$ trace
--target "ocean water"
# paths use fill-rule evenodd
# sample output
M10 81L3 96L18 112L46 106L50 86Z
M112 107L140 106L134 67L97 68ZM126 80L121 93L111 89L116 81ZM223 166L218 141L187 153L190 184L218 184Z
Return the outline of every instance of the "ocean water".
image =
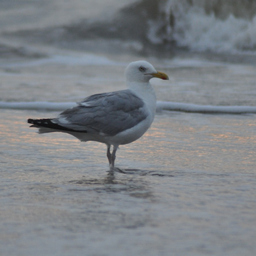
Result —
M256 221L256 162L255 158L256 130L255 114L256 110L256 64L255 1L218 1L208 0L129 1L124 0L90 1L75 0L69 2L60 0L42 1L15 1L9 0L0 2L0 107L1 111L0 134L0 167L1 171L0 192L1 209L0 214L0 255L18 255L175 255L256 255ZM169 74L170 81L151 79L157 95L157 113L153 125L143 137L132 144L121 146L117 153L116 165L122 170L109 174L105 145L91 142L82 143L70 136L61 133L40 135L26 123L27 118L55 117L61 110L74 105L78 101L94 93L125 89L123 74L128 63L142 58L150 62L159 70Z

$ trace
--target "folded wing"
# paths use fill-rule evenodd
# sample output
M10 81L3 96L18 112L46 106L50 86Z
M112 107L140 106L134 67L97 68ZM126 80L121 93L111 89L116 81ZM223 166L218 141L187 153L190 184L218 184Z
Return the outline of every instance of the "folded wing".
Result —
M59 115L59 117L52 120L55 123L61 126L74 131L85 131L89 133L99 134L113 136L121 132L134 126L139 123L147 117L147 113L144 106L144 102L129 90L124 90L111 93L105 93L92 95L81 102L74 108L66 110Z

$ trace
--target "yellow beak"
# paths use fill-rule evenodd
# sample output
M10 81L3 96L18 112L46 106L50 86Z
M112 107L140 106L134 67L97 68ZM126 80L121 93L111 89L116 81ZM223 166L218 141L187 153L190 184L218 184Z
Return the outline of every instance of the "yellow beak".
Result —
M169 80L169 78L165 73L157 71L159 72L155 73L151 73L152 76L158 78L165 80Z

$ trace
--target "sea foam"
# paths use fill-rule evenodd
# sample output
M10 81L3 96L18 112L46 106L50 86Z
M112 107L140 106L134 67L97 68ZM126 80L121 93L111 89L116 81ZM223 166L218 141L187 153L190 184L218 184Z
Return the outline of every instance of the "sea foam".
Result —
M256 113L256 106L221 106L205 105L191 104L175 102L157 101L157 111L165 110L172 111L209 114L237 114ZM5 109L29 110L57 111L61 111L66 109L71 108L77 105L75 102L6 102L0 101L0 108Z
M150 42L154 44L161 44L165 42L175 42L175 45L187 48L191 50L200 52L207 51L222 53L256 53L256 15L251 14L251 8L255 8L255 3L248 3L244 6L242 0L240 5L236 5L231 1L217 1L211 0L203 1L197 0L193 1L185 0L168 0L159 2L160 5L158 18L150 20L148 32L147 36Z

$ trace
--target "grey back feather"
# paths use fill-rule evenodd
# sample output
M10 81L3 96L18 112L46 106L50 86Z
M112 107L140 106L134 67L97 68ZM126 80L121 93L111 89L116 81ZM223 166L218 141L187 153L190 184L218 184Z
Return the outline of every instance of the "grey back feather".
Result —
M146 118L148 113L145 110L143 101L129 90L123 90L110 93L97 94L90 96L84 100L76 107L68 109L61 113L59 117L54 120L57 123L65 127L79 131L86 131L90 133L101 133L106 135L113 136L123 131L132 127ZM64 117L65 123L63 120Z

